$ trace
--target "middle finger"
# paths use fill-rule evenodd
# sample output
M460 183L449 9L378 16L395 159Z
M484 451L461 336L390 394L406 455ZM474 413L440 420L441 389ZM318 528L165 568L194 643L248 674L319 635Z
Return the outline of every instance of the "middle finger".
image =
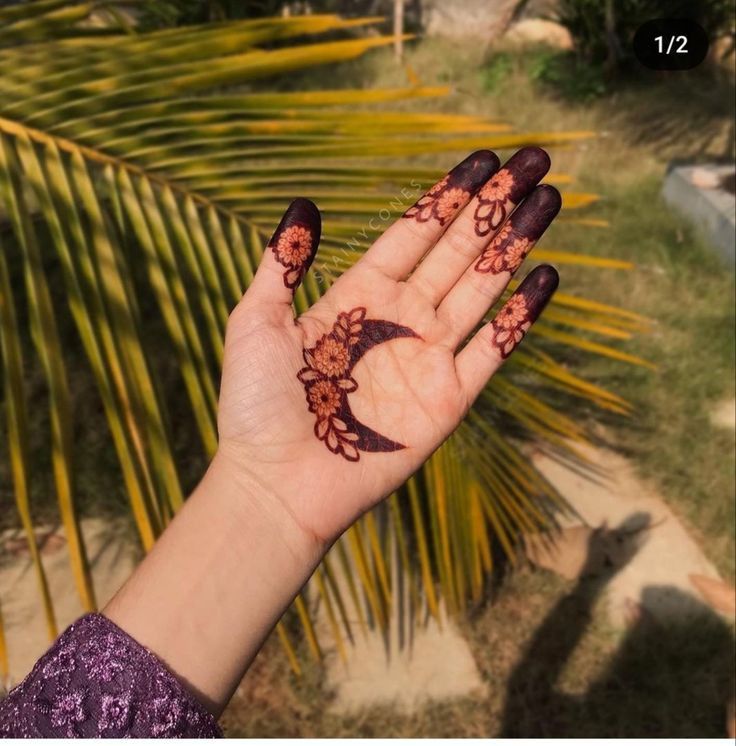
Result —
M549 170L550 162L548 154L540 147L527 147L518 151L482 186L477 194L460 213L408 280L436 307L455 284L471 262L477 258L490 242L506 217L514 208L535 186Z

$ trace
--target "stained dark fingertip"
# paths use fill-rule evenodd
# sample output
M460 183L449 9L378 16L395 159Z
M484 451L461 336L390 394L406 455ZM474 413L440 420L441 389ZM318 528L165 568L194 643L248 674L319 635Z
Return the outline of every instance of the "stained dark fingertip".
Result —
M492 150L482 149L474 152L451 170L448 175L450 181L453 185L470 192L475 192L497 171L500 165L500 159Z
M514 295L522 295L526 302L530 320L534 321L541 313L559 286L559 275L556 269L550 265L539 265L529 272L516 290Z
M543 148L536 146L527 146L516 152L509 160L505 167L512 166L516 171L526 174L528 179L534 179L534 184L546 175L551 166L551 160L549 154Z
M299 223L310 227L316 234L318 240L321 232L321 214L315 203L308 199L301 197L297 197L291 202L284 215L282 222Z
M541 292L546 292L553 293L557 288L559 284L559 274L556 268L551 265L545 264L539 265L529 272L522 284L528 281L536 287Z
M559 279L557 271L551 265L540 265L527 274L516 290L497 313L490 325L491 343L503 359L507 358L523 339L531 326L541 314L558 286Z
M538 185L535 189L533 193L536 197L538 209L553 212L553 217L560 211L562 204L562 198L560 193L556 187L546 183Z
M513 214L511 219L514 233L535 242L544 233L559 212L562 202L559 191L551 185L543 184L535 188Z
M532 190L547 173L551 165L550 157L546 151L536 146L532 146L523 148L510 157L501 170L509 174L511 183L509 187L509 198L512 202L517 203Z
M268 245L277 262L284 267L283 277L284 285L293 291L298 286L316 255L321 233L321 218L319 210L313 202L305 198L297 198L291 202Z

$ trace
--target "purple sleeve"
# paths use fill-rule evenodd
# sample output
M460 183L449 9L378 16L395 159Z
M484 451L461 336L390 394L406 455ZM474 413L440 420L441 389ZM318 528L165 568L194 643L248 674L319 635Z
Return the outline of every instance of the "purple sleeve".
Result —
M99 614L89 614L71 625L39 660L29 675L0 702L0 737L220 737L222 733L213 717L181 684L156 657L108 619Z

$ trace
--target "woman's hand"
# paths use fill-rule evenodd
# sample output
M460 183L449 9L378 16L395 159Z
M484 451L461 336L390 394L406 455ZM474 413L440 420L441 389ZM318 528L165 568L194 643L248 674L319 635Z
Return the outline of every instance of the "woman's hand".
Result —
M272 499L280 500L304 531L328 544L362 514L406 480L458 425L484 385L522 338L557 287L557 273L552 267L535 268L500 312L463 347L466 340L506 288L509 279L560 208L560 196L552 186L535 186L550 166L546 153L536 147L519 151L500 171L498 158L489 151L477 151L456 167L385 233L308 311L295 320L292 308L292 294L314 258L321 233L318 208L303 198L292 203L268 246L255 279L231 317L227 332L219 414L219 461L233 476L257 483Z
M328 546L353 521L406 480L456 427L484 385L523 337L557 287L557 272L545 265L532 271L493 319L463 344L504 290L513 273L560 209L560 196L552 186L536 186L550 163L542 149L528 148L516 153L500 171L497 157L487 150L472 154L420 199L308 312L294 320L291 296L316 254L320 230L319 212L307 199L293 202L267 248L253 283L231 317L227 332L219 411L220 447L206 475L140 566L103 612L160 658L216 715L220 713L271 629L316 568Z

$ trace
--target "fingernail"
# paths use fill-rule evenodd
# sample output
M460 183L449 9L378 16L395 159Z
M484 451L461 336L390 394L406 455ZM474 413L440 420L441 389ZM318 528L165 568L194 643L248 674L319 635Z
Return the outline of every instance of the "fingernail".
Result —
M478 192L478 204L474 214L476 235L483 236L498 228L516 203L517 205L527 194L547 173L551 164L549 156L541 147L526 147L515 153L488 181Z
M475 270L482 273L499 274L503 272L515 273L537 241L549 226L561 208L561 197L557 189L549 185L542 185L535 188L532 192L502 226L500 230L476 262Z
M295 290L314 259L319 242L321 230L321 216L314 203L307 199L297 198L290 204L269 243L267 248L272 250L276 259L285 269L283 279L286 287Z
M526 333L542 312L559 285L559 276L555 268L549 265L540 265L530 272L500 310L491 323L492 332L491 343L503 358L507 358L524 337Z

